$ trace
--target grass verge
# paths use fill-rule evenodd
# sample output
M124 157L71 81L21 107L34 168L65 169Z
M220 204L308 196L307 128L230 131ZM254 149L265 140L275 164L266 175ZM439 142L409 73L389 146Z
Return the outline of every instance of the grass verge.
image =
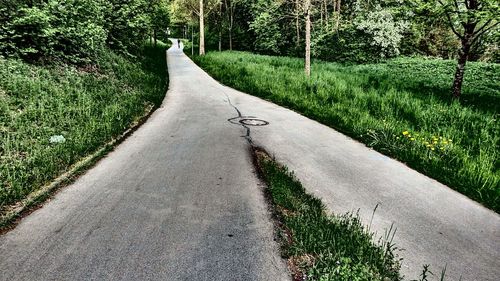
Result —
M123 133L148 112L161 104L166 92L167 74L165 55L166 46L160 43L157 47L145 46L141 55L134 59L128 59L108 51L97 63L82 70L71 66L39 66L27 64L21 61L0 59L0 213L7 222L13 220L12 211L19 207L34 204L47 195L43 192L37 193L40 189L45 190L58 176L76 168L75 172L92 163L109 149L109 145L115 142ZM83 161L84 165L74 165L89 155L94 155L91 160Z
M399 261L393 252L391 231L384 238L375 242L373 234L365 229L357 215L349 214L341 216L333 216L326 214L324 206L320 200L306 193L304 188L287 169L277 164L262 151L256 150L254 154L257 168L261 176L267 184L266 191L277 221L282 251L294 276L294 280L336 280L340 281L355 280L385 281L392 280L402 280L399 271L400 266Z
M455 65L454 61L403 58L372 65L346 65L316 61L312 67L312 77L308 80L303 73L303 60L294 58L262 56L243 52L210 52L206 56L193 58L202 68L219 81L229 86L290 108L359 140L381 152L404 162L411 167L449 186L500 213L500 124L498 120L500 112L500 64L468 63L462 99L459 103L451 100L449 92Z

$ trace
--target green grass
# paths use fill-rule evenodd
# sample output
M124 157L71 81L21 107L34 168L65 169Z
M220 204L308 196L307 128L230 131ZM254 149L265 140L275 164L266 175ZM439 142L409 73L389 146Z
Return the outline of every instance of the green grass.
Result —
M373 281L402 280L399 271L400 266L399 261L393 253L394 247L391 241L391 232L383 239L376 241L374 235L364 228L357 215L348 214L341 216L326 215L324 207L320 200L307 194L302 186L287 169L277 164L261 152L257 152L257 160L259 171L268 185L267 191L275 213L279 221L278 225L283 255L287 258L295 280L303 280L304 275L308 276L307 280L332 280L343 281L360 280Z
M146 108L160 105L166 92L167 76L165 57L165 45L161 44L157 47L146 46L140 56L135 59L127 59L109 51L105 52L95 66L82 69L67 65L53 66L38 66L11 59L0 59L0 211L3 211L10 205L24 198L30 193L51 181L83 157L92 153L112 139L126 130L134 121L145 113ZM64 136L65 142L55 143L50 141L52 136Z
M403 161L413 168L449 186L500 213L500 126L498 121L500 110L500 64L468 63L464 85L463 98L459 103L450 98L450 89L455 65L453 61L407 58L391 60L384 63L367 65L346 65L316 61L312 64L312 79L306 79L303 73L303 60L294 58L262 56L241 52L212 52L203 57L194 57L195 61L210 74L223 83L240 90L288 107L357 139L383 153Z

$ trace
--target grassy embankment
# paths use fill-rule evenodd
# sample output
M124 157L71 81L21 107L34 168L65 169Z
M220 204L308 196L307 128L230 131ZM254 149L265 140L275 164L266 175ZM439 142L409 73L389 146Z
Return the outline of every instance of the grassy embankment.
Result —
M0 214L3 215L11 205L23 199L67 170L80 159L93 153L108 142L122 133L153 107L159 106L166 92L167 76L165 57L166 46L162 44L157 47L146 46L139 57L131 59L106 51L95 66L82 69L67 65L51 66L30 65L19 60L9 59L0 59Z
M364 227L357 216L349 214L341 216L326 215L325 208L320 200L306 193L302 186L286 168L278 165L264 153L257 151L256 156L260 174L267 183L267 190L274 213L278 220L278 231L283 255L288 259L288 264L294 276L294 280L384 280L402 280L399 271L400 266L398 258L393 254L394 248L390 232L382 239L376 242L372 233Z
M224 84L290 108L349 135L382 152L406 163L413 168L444 183L495 211L500 213L500 125L498 121L500 110L500 64L468 63L462 99L459 103L450 99L450 87L456 62L451 61L402 58L388 61L384 63L367 65L346 65L316 61L313 65L311 80L306 79L303 73L303 60L294 58L262 56L243 52L212 52L203 57L194 57L195 61L209 73Z

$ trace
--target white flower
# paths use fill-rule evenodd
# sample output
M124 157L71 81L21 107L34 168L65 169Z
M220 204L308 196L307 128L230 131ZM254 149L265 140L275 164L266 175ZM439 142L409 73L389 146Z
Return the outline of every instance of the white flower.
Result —
M51 135L49 142L52 143L64 143L66 140L63 135L53 135L52 137Z

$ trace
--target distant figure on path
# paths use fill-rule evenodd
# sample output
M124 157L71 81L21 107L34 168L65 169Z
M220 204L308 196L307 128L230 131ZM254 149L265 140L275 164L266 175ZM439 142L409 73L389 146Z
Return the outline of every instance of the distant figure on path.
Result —
M178 48L180 48L180 44L181 40L179 38L178 40Z

